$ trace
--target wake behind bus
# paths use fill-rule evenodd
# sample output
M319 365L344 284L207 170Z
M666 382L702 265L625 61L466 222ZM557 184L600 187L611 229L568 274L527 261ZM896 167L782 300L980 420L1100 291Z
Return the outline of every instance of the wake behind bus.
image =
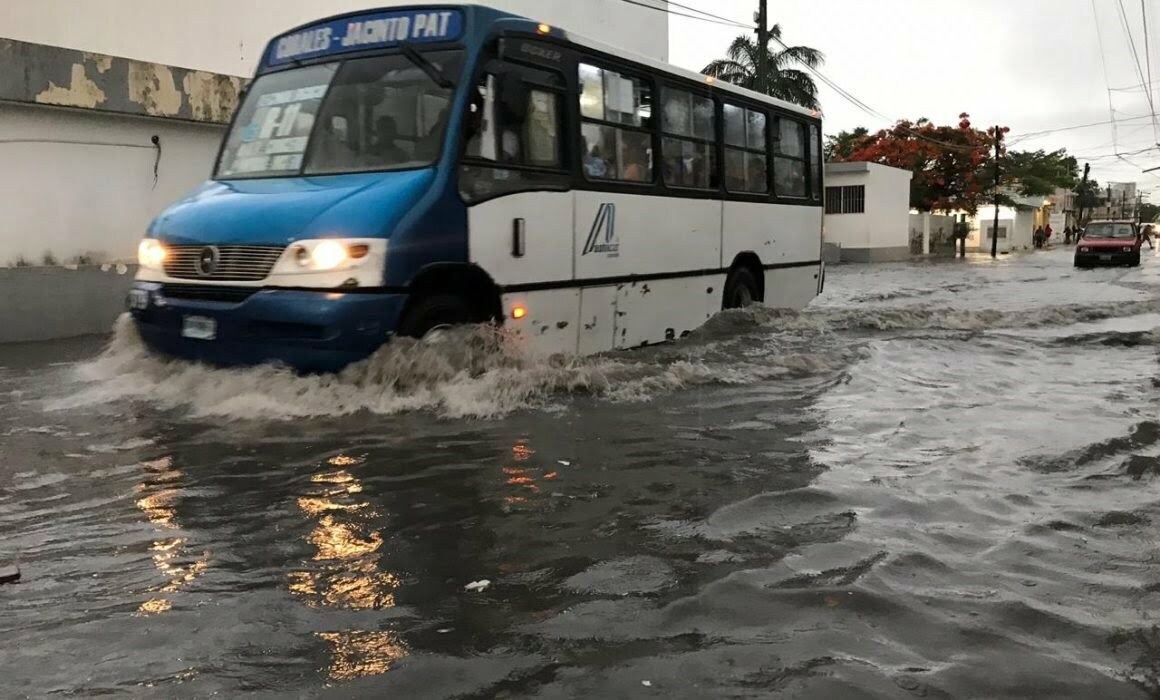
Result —
M281 363L302 371L334 371L368 356L394 336L423 337L435 330L460 324L499 323L532 353L587 354L663 342L684 336L719 311L755 303L800 309L819 292L825 279L821 259L822 188L820 119L808 110L580 37L567 31L485 6L392 8L328 17L272 39L223 141L212 179L156 218L139 247L139 270L127 303L143 342L161 354L222 365Z

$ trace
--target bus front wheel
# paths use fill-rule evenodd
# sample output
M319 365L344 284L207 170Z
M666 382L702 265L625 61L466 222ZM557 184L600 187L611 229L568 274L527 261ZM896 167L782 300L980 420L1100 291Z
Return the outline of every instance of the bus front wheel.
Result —
M760 296L758 283L752 272L746 268L740 266L730 274L726 282L724 296L723 309L730 309L743 308L759 301Z
M398 335L413 338L423 338L438 331L454 326L469 324L478 322L474 308L460 297L455 295L434 295L419 300L406 311L398 327Z

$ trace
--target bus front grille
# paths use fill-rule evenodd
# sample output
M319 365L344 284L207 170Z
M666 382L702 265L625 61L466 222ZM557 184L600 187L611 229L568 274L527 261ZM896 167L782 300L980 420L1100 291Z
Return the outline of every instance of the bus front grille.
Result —
M176 245L166 247L167 254L164 264L165 273L172 278L185 279L231 281L258 281L266 278L282 254L284 247L233 245L212 246L200 245Z

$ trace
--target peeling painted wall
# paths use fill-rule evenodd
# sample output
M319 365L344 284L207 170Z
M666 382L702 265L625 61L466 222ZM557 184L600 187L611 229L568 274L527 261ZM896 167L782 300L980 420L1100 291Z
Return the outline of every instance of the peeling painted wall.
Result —
M236 108L244 81L237 77L43 45L0 38L0 101L30 103L87 109L132 115L171 118L204 122L227 123Z

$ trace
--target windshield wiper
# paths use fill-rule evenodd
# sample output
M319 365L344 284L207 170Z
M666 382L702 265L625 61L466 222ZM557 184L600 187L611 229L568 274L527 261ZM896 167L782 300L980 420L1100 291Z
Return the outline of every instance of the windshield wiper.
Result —
M445 76L442 72L439 67L432 63L408 42L404 42L400 44L401 52L435 82L440 87L447 90L451 90L455 88L455 83Z

